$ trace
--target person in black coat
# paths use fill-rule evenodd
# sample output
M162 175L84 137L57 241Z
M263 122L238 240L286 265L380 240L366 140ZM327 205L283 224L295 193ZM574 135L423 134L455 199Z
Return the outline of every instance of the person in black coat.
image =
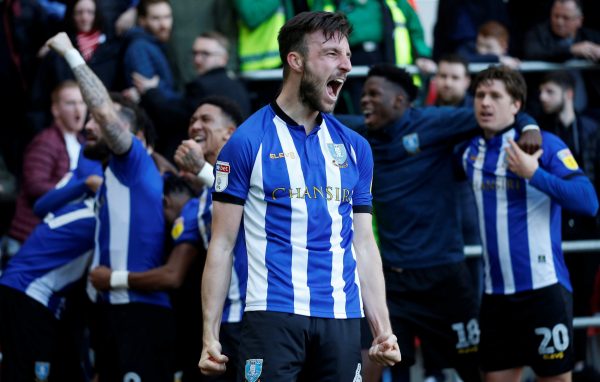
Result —
M226 38L217 32L206 32L196 38L192 48L193 62L198 76L186 85L184 93L181 97L173 98L166 97L157 86L159 77L146 78L138 74L134 74L134 84L141 95L141 105L150 115L155 122L158 131L160 144L157 149L168 157L172 154L182 140L186 138L189 119L201 100L207 96L221 96L236 102L244 114L244 118L251 113L250 100L246 88L241 81L229 75L226 68L228 61L228 42Z
M554 0L551 9L549 20L534 27L527 34L525 40L524 59L557 62L563 62L573 59L583 59L595 62L600 62L600 32L583 27L583 11L579 0ZM594 70L587 73L581 73L577 71L571 71L576 81L575 94L575 107L578 112L587 107L600 108L600 77Z

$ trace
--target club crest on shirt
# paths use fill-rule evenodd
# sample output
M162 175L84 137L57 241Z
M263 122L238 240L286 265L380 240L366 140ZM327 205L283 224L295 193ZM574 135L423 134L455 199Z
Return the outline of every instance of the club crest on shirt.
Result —
M50 363L48 362L42 362L36 361L34 366L35 380L37 382L44 382L48 381L48 379L50 372Z
M231 169L228 162L217 161L215 167L216 171L215 182L215 190L218 192L222 192L227 188L228 184L228 177Z
M172 228L171 233L173 240L177 240L180 237L184 230L184 220L183 216L179 216L175 221Z
M329 152L333 159L333 164L341 168L345 168L348 167L347 158L347 152L345 146L342 144L327 143L327 147Z
M247 359L245 365L245 378L247 382L257 382L262 372L263 359Z
M411 154L416 154L420 151L419 142L419 138L417 133L411 133L413 134L409 134L402 137L403 145L406 151Z
M575 159L570 150L570 149L566 148L561 150L557 153L557 156L566 167L570 170L577 170L579 167Z

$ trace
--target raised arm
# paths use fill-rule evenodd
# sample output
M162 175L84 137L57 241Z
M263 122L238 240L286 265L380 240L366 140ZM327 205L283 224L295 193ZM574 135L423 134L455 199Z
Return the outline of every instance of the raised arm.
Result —
M400 361L401 356L396 337L392 333L387 306L384 279L381 258L372 232L372 215L368 213L355 213L353 218L354 234L353 246L356 252L357 266L360 282L362 297L366 316L374 338L373 345L369 350L369 357L374 361L384 366L391 366Z
M111 100L107 90L101 81L87 65L79 53L73 46L66 33L61 32L49 39L46 45L65 58L72 70L78 83L85 101L93 118L97 121L101 128L106 141L111 151L118 155L127 152L131 146L132 142L132 135L126 127L120 117L117 109Z
M243 206L239 205L214 201L213 208L212 232L202 279L203 335L203 346L199 366L203 374L210 375L216 375L224 372L226 368L225 364L229 359L221 353L222 349L219 340L219 334L222 311L230 283L233 256L232 256L243 213Z

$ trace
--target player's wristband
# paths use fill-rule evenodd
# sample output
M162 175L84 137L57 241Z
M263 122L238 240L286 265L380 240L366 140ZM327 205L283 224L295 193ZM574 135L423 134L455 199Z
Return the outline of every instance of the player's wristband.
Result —
M538 125L530 124L522 128L521 132L523 133L530 130L535 130L540 131L540 129Z
M213 167L213 166L207 162L206 162L200 171L197 175L197 177L201 180L204 185L211 188L214 182Z
M73 48L72 48L66 52L64 56L65 59L71 68L74 68L78 66L86 64L83 58L77 49Z
M110 278L110 283L111 289L126 289L129 287L128 283L128 279L129 271L119 270L117 271L112 271Z

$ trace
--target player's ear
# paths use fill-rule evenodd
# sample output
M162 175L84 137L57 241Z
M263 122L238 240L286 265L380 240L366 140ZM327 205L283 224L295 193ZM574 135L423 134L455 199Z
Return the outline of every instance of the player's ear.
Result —
M302 72L304 68L303 61L304 61L302 56L299 52L293 51L288 53L287 58L288 65L290 66L290 69L296 72Z

